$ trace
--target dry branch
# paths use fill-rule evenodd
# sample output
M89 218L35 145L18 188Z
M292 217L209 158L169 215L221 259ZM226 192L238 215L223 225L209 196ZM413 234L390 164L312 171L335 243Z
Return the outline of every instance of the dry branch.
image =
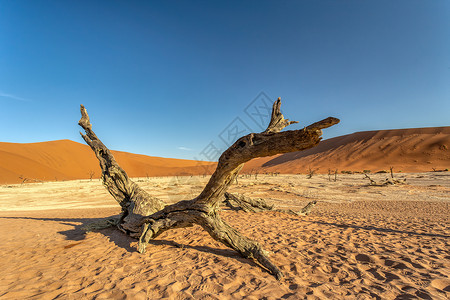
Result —
M184 200L168 206L161 200L151 196L130 179L126 173L117 163L109 150L94 133L86 109L81 105L82 117L78 124L87 132L81 135L97 156L101 166L103 183L110 193L122 207L122 213L119 220L105 220L98 227L114 225L117 221L117 227L132 237L139 237L139 252L144 253L149 241L169 229L187 227L197 224L201 226L216 240L234 249L245 257L254 259L264 268L268 270L278 279L282 278L282 273L275 264L270 261L266 253L258 243L244 236L221 219L218 213L220 204L228 188L235 180L244 163L254 158L303 150L316 146L321 139L321 129L327 128L338 123L338 119L330 117L299 130L280 132L287 126L297 122L284 119L280 109L281 103L280 98L273 104L271 120L266 130L261 133L251 133L239 139L220 156L216 169L202 192L195 198L191 200ZM307 207L303 213L307 214L315 203Z
M369 185L374 186L385 186L399 184L406 184L406 178L405 178L402 180L398 180L394 178L393 173L391 168L391 175L392 179L386 178L385 181L377 182L367 175L367 173L365 173L365 178L369 179L370 183Z
M317 203L317 201L310 201L304 208L299 211L295 211L290 209L278 209L271 205L267 204L265 200L261 198L250 198L245 196L241 194L233 193L226 192L224 201L225 205L233 210L242 210L245 212L254 212L273 211L285 213L300 216L309 215L312 209Z

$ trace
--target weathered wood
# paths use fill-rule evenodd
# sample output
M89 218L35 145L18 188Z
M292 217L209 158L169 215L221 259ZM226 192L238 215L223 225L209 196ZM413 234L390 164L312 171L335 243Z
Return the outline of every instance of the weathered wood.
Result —
M246 212L254 212L273 211L291 214L299 216L309 215L314 206L317 204L317 201L311 201L303 208L299 211L295 211L291 209L284 209L274 208L274 206L266 203L265 199L259 198L250 198L245 196L241 194L233 193L226 192L224 201L225 205L234 210L242 210Z
M391 169L391 175L392 179L386 178L385 181L377 182L367 175L367 173L365 173L365 178L369 179L370 183L369 185L374 186L384 186L400 184L406 184L406 178L402 179L404 180L399 180L395 179Z
M321 130L336 124L340 121L331 117L315 123L299 130L279 132L289 125L298 122L285 120L280 110L281 102L279 98L273 105L271 120L267 129L261 133L252 133L240 138L221 155L215 171L200 195L191 200L184 200L174 204L165 206L163 201L151 196L135 184L117 163L107 147L98 138L93 131L86 109L81 105L82 117L78 124L87 132L81 135L97 156L101 166L103 183L110 193L122 207L122 214L117 223L117 227L133 237L139 237L138 251L144 253L149 241L168 229L187 227L197 224L201 226L215 239L239 252L242 256L255 259L278 279L282 278L282 272L268 259L267 254L258 243L244 236L221 219L218 213L219 206L227 189L236 178L244 163L254 158L308 149L317 145L321 138ZM97 225L100 227L113 225L115 221L108 220ZM311 205L304 213L310 213Z
M272 132L274 133L279 132L286 127L292 124L298 123L298 121L289 121L289 119L284 119L284 117L281 112L281 98L278 98L276 102L274 103L270 122L266 130L265 129L265 133L269 133Z
M225 192L224 197L224 201L225 205L234 210L238 210L241 209L246 212L253 212L268 211L273 209L273 205L268 204L261 198L250 198L245 196L241 194Z
M85 107L81 105L80 110L82 116L78 124L85 130L86 134L80 133L82 137L94 152L99 161L102 172L102 180L104 185L108 191L119 204L122 208L122 213L118 225L119 229L135 237L138 237L141 229L137 223L143 216L147 216L163 208L166 204L161 200L152 196L145 191L129 178L127 174L119 165L110 151L101 141L96 135L92 129L91 123Z

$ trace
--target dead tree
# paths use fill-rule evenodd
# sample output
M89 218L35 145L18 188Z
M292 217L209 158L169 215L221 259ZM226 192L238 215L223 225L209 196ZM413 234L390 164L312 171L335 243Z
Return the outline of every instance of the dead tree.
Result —
M311 179L315 173L315 169L314 171L309 165L307 179Z
M402 180L398 180L393 177L392 168L391 166L391 173L392 179L386 178L385 181L377 182L367 175L367 173L365 173L365 178L369 179L370 183L369 185L372 186L385 186L399 184L406 184L406 178L405 178Z
M43 181L38 179L33 179L25 177L22 175L20 175L19 178L20 179L22 180L21 185L21 186L26 182L28 181L39 182L43 183Z
M169 229L188 227L197 224L201 226L216 240L235 250L245 257L255 259L262 267L267 269L278 279L282 279L282 274L278 267L267 257L267 252L263 250L259 243L244 236L221 219L218 212L220 204L227 189L235 179L245 162L257 157L262 157L308 149L317 145L321 139L323 129L339 123L339 119L330 117L299 130L281 132L286 126L298 122L286 120L280 111L281 102L279 97L274 103L270 122L266 130L260 133L251 133L240 138L220 156L216 169L202 192L194 199L181 201L171 205L167 205L161 200L150 195L129 178L125 171L119 166L110 151L94 133L86 109L81 104L81 118L78 124L85 130L85 134L81 133L82 137L94 152L100 162L103 184L123 209L119 218L104 220L103 224L95 224L90 228L101 228L111 226L116 226L122 231L134 238L139 238L138 251L144 253L149 241Z
M91 182L92 180L93 176L94 178L95 172L91 170L90 172L89 170L89 176Z
M23 185L26 181L30 180L22 175L20 175L19 178L20 179L22 180L21 185Z

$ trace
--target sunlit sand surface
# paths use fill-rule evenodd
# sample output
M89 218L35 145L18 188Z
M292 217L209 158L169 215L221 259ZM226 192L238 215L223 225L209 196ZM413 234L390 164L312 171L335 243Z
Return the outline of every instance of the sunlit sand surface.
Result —
M383 299L448 299L450 295L450 219L450 172L435 173L396 174L397 179L406 177L409 184L382 187L368 186L369 181L360 174L339 175L336 182L329 180L327 175L317 175L310 179L303 175L286 175L239 178L238 184L231 187L232 192L244 193L251 197L262 197L279 207L298 209L313 199L319 202L310 216L300 217L275 212L259 213L236 212L225 209L221 212L222 217L244 234L260 242L286 276L280 282L263 270L253 261L240 257L238 253L217 242L198 226L167 231L150 243L147 254L139 254L136 250L137 242L117 230L109 229L85 234L80 227L100 218L118 214L120 209L98 180L82 180L0 186L0 237L2 235L0 269L0 299L87 299L155 299L159 298L182 299L304 299L348 298L369 299L379 297ZM204 186L209 177L183 177L137 178L138 183L152 194L170 203L195 196ZM377 174L370 177L382 181L389 174Z

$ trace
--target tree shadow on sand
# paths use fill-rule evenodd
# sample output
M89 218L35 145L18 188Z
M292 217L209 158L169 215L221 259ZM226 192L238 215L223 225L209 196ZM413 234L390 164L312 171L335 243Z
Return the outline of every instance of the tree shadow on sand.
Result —
M450 235L439 234L429 233L423 233L411 231L402 230L387 228L371 226L362 226L350 224L343 224L331 222L317 221L305 221L308 222L323 225L333 226L341 228L351 228L365 230L371 230L380 232L385 233L395 233L406 234L416 236L441 237L439 238L450 238Z
M70 248L78 244L86 238L87 232L83 229L86 225L103 220L104 218L68 218L34 217L10 217L2 216L0 219L11 219L32 220L56 222L63 225L73 226L73 229L61 231L57 231L57 233L62 234L66 240L76 242L66 246L65 248ZM196 246L184 244L169 240L155 239L150 241L149 245L160 246L168 246L183 249L189 249L234 259L242 263L246 263L254 267L261 267L254 262L241 256L235 251L231 249L215 248L208 246ZM102 234L117 246L129 252L137 252L137 248L130 245L135 242L136 244L137 240L112 227L110 228L92 231ZM119 215L109 217L115 217Z

